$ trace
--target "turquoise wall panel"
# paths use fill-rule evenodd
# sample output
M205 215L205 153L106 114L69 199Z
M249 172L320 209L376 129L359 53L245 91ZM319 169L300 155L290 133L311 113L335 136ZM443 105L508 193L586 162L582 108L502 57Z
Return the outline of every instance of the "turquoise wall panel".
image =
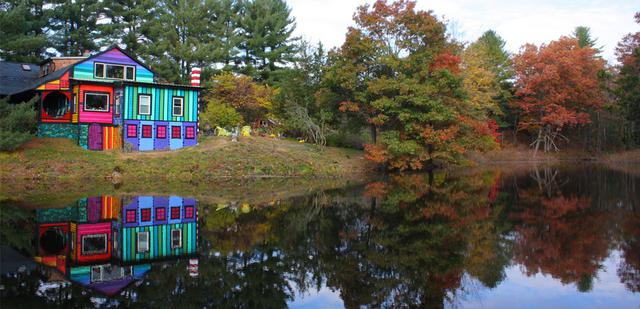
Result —
M189 223L167 224L148 226L143 226L127 228L123 228L122 233L122 261L133 261L150 260L167 257L192 254L196 252L196 222ZM149 251L141 253L137 252L137 232L149 232ZM178 248L171 248L171 229L178 229L182 230L182 247Z
M78 144L85 149L88 149L88 137L89 125L87 124L81 124L80 123L79 128Z

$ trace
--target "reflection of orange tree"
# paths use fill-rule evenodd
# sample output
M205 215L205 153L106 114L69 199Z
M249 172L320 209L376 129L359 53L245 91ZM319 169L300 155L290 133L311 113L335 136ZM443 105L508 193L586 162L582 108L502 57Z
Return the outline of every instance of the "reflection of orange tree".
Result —
M392 176L388 183L373 183L368 185L366 195L376 198L379 208L376 216L372 216L373 224L372 241L377 245L375 250L367 252L368 259L379 269L388 269L400 276L395 284L396 290L381 289L379 293L394 296L393 305L440 305L460 288L461 278L465 269L473 276L480 277L481 282L494 287L503 277L503 269L509 258L500 258L500 238L496 233L495 214L490 202L496 199L499 176L493 173L477 174L454 177L446 173L442 172L430 175L419 174L399 176ZM391 283L391 278L385 278L386 283Z
M516 228L517 235L514 250L514 258L516 262L524 266L528 275L539 273L549 274L563 283L577 283L580 290L585 291L590 289L592 280L596 273L601 267L601 262L608 256L607 219L608 215L606 211L589 208L591 202L591 198L571 196L567 197L560 194L553 197L547 197L536 190L520 190L519 195L524 210L512 214L512 218L520 223Z
M620 265L618 269L618 276L628 289L634 292L640 292L640 213L636 212L626 216L624 223L622 224L623 234L622 232L623 237L621 245L624 260Z
M372 183L366 186L364 194L350 199L337 193L331 198L316 199L312 196L284 201L277 207L260 207L243 214L225 208L205 214L207 230L202 233L205 239L225 256L241 250L253 256L257 252L278 252L280 268L287 271L282 275L302 290L318 286L320 281L339 291L346 307L357 307L361 305L384 306L442 306L447 299L461 290L461 279L466 268L473 269L470 274L494 287L503 277L503 269L508 260L499 255L501 238L495 235L497 228L492 202L496 196L494 187L499 178L493 173L453 176L443 171L433 174L416 174L390 177L389 181Z

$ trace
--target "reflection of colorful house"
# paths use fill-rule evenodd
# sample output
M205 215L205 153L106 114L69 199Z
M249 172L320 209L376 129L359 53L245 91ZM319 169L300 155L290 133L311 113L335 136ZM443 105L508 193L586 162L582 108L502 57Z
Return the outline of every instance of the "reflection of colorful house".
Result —
M159 82L159 76L147 66L118 47L113 47L92 56L82 57L55 57L38 64L23 64L0 61L0 73L4 85L0 85L0 97L8 96L14 100L25 100L37 94L41 97L38 104L38 137L70 137L85 149L104 150L130 146L132 150L175 149L195 145L197 140L199 73L190 86Z
M196 200L177 197L162 197L140 196L134 198L122 207L122 220L119 239L120 244L117 257L126 262L146 260L175 256L188 255L196 252Z
M151 268L151 264L128 265L106 264L97 265L71 267L68 274L69 280L100 292L107 295L114 295L126 287L133 282L142 278Z
M87 286L106 294L113 294L142 276L151 266L144 263L166 258L192 256L197 253L197 209L195 200L177 197L163 197L141 196L130 198L117 198L109 196L85 198L68 207L37 210L37 252L36 261L55 268L67 276L70 280Z

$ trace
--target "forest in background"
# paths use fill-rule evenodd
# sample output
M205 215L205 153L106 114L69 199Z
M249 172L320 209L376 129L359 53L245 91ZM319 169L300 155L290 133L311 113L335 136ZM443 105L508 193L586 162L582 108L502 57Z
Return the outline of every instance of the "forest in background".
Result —
M371 5L362 5L354 14L355 26L348 28L343 46L329 50L294 37L295 21L285 0L127 0L25 1L0 2L0 60L20 62L38 62L50 56L77 56L116 44L137 56L169 82L187 83L191 67L203 67L204 92L200 122L204 132L217 127L233 127L269 119L274 125L266 133L282 133L318 144L365 149L367 158L393 170L421 169L435 164L461 162L467 152L497 149L507 143L526 143L538 151L553 152L565 148L594 152L628 149L640 145L640 32L631 32L621 40L616 49L617 63L607 63L601 55L600 47L587 26L577 26L574 32L539 46L526 44L514 55L505 50L505 41L494 31L487 31L474 42L461 42L448 34L446 22L430 11L416 10L415 1L401 0L392 2L380 0ZM9 126L0 126L0 136L20 136L2 149L10 149L25 137L23 130L34 130L26 124L19 132ZM3 102L0 106L0 118L22 119L29 110L13 111ZM635 17L640 24L640 11Z

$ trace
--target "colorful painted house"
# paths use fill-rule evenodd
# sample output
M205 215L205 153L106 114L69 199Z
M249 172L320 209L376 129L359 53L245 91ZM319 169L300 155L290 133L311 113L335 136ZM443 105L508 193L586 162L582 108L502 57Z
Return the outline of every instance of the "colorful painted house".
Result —
M192 257L197 254L197 208L195 199L176 197L139 196L122 198L109 196L84 198L67 207L36 210L37 229L36 234L36 261L56 269L70 280L109 295L115 294L132 282L141 278L150 268L151 262L173 258Z
M0 95L24 97L26 93L39 94L38 119L39 123L37 136L42 137L62 137L74 139L82 147L92 150L103 150L121 148L144 151L148 150L175 149L196 145L198 130L199 70L195 74L191 85L182 85L159 82L159 76L143 63L137 60L118 47L113 47L95 55L86 57L59 57L49 59L37 65L31 64L22 64L0 63L1 78L14 81L10 86L0 87Z

